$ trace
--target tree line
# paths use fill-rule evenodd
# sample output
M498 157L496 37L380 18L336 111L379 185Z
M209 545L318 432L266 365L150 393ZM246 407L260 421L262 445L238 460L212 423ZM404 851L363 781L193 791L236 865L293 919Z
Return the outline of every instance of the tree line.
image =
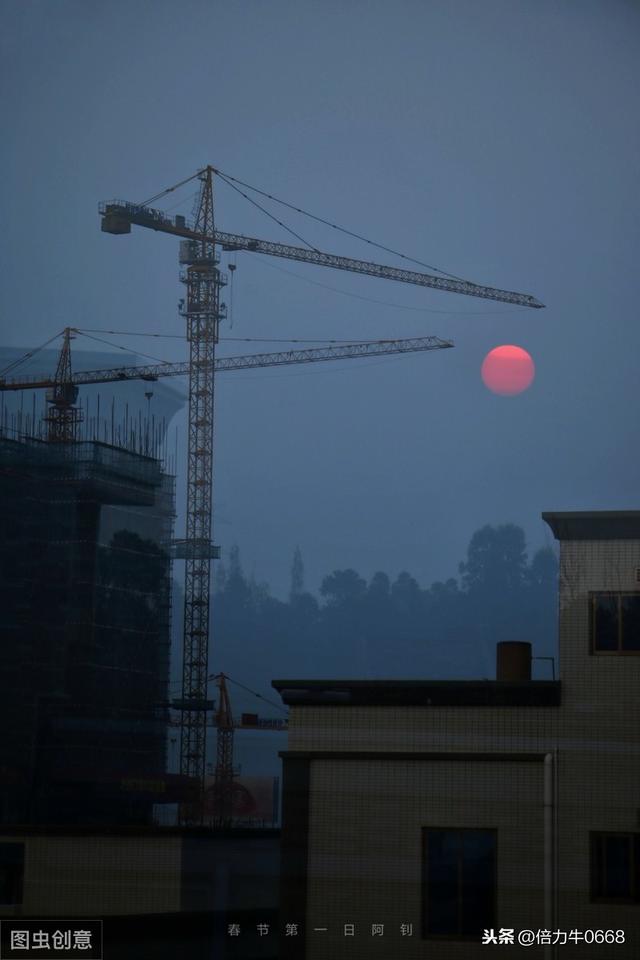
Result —
M555 656L557 628L557 561L552 548L539 549L529 558L523 529L509 524L483 527L472 535L465 559L459 563L458 576L423 587L405 570L393 579L379 570L368 581L352 569L337 569L323 578L317 597L306 588L303 557L299 548L294 552L288 601L273 597L267 585L256 581L244 573L238 548L232 548L224 562L217 565L214 588L211 661L215 670L221 670L264 688L271 679L352 678L493 678L495 674L495 644L503 639L532 641L535 656ZM550 675L549 664L540 664L535 675Z

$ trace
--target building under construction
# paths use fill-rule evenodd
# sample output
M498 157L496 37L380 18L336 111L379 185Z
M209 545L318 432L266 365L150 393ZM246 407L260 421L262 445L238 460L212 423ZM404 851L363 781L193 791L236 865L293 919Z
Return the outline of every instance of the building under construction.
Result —
M0 812L3 823L150 823L154 801L168 800L166 770L166 711L170 647L170 544L174 512L174 481L158 460L119 446L93 441L55 443L0 434L0 631L0 721L5 732L0 749Z

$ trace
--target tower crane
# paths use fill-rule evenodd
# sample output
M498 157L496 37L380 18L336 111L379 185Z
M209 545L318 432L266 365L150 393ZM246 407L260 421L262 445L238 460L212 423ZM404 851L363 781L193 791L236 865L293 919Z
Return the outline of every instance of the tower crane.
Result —
M234 800L234 768L233 763L234 729L281 730L287 729L288 721L280 719L262 721L267 725L261 726L257 714L242 714L240 721L234 720L227 683L228 678L223 672L212 677L218 688L218 699L213 724L217 729L217 742L214 784L214 806L218 821L223 827L232 823Z
M219 691L218 700L211 718L206 724L217 729L216 760L211 808L209 812L214 814L220 826L229 826L233 819L235 774L234 763L234 733L236 729L269 732L282 732L288 730L288 718L261 718L255 713L242 713L239 720L234 718L227 683L231 678L222 673L207 678L216 683ZM179 701L170 701L167 705L175 709L180 707ZM205 798L201 797L196 805L202 808L205 803ZM169 726L178 726L180 722L169 720Z
M186 297L180 306L180 312L185 319L190 347L186 532L184 558L186 562L183 649L183 698L185 707L182 716L180 757L181 773L204 780L206 736L206 684L208 668L210 585L210 561L216 556L212 542L213 450L215 353L220 323L227 314L220 295L228 280L219 267L218 247L224 251L247 251L465 295L536 308L544 306L532 296L477 284L340 256L221 231L215 227L213 177L221 172L210 165L163 192L162 196L195 178L201 181L194 222L188 224L184 216L169 217L162 211L147 205L117 200L100 204L101 230L117 235L130 234L133 224L181 238L179 261L186 269L179 275L186 288Z

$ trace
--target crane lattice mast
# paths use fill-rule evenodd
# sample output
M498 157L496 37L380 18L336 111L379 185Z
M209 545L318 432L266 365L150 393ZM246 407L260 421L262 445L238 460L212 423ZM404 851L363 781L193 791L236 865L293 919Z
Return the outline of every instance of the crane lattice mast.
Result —
M219 325L225 314L219 295L227 280L219 269L214 240L214 207L212 171L208 167L200 176L201 186L195 226L200 239L180 245L180 260L186 267L180 278L186 286L186 298L182 308L186 323L189 348L188 448L185 558L185 585L182 695L185 705L182 719L180 756L181 774L198 778L204 786L206 738L206 711L200 707L207 697L208 655L210 623L210 562L216 553L212 541L214 391L214 372L215 350L219 337Z
M81 410L75 405L78 395L78 387L73 384L72 379L71 354L71 340L74 334L72 328L66 327L63 333L63 341L53 382L50 387L47 397L49 407L47 415L44 419L47 424L47 438L49 442L67 442L76 440L78 427L82 418Z

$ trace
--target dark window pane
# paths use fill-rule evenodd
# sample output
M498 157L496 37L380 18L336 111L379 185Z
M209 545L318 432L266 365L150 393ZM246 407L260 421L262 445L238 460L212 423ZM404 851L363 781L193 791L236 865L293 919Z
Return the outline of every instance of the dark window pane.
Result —
M18 904L22 902L22 892L24 861L24 843L0 843L0 904L4 905L11 904Z
M483 929L493 927L495 923L494 889L495 885L495 834L487 831L467 831L462 834L463 863L462 874L462 933L468 935L481 933Z
M621 599L622 615L622 648L625 650L640 650L640 594L633 595L623 595Z
M604 897L604 862L603 857L604 839L604 835L600 834L592 834L591 857L591 890L593 898Z
M625 836L607 835L604 841L604 896L608 898L631 898L631 836Z
M494 832L479 830L428 830L426 837L426 930L428 934L468 936L477 935L484 929L495 925L495 884L496 838Z
M433 830L427 833L427 860L426 879L427 883L426 924L427 932L433 934L457 933L459 924L458 913L460 836L458 831Z
M601 594L593 597L594 608L593 613L594 647L595 651L613 651L618 649L618 596Z

